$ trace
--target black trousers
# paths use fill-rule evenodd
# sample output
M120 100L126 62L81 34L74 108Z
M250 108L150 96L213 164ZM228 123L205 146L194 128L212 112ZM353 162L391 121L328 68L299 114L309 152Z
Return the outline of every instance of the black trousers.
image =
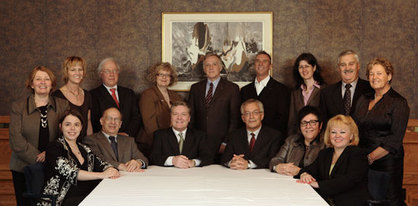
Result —
M30 204L30 200L25 198L23 198L23 193L26 192L26 186L24 173L18 172L11 170L12 174L14 187L16 200L18 206L29 206Z

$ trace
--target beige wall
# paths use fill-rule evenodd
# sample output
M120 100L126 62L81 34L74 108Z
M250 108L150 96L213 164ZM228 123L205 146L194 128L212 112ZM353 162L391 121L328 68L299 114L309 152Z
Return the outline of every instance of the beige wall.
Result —
M121 85L131 87L138 93L149 86L142 77L148 66L161 60L161 12L166 11L183 12L210 11L272 11L274 28L274 77L290 86L293 84L290 68L295 58L302 52L311 52L316 56L324 70L323 75L327 83L333 83L339 80L334 67L336 57L341 50L352 49L359 52L362 66L361 76L364 77L364 66L371 58L379 56L387 57L393 64L395 68L393 87L408 100L411 111L411 118L418 118L418 98L416 74L418 53L417 48L418 29L417 31L418 9L417 0L377 0L373 1L359 0L348 1L318 0L291 1L285 0L217 0L213 1L193 0L119 0L107 1L79 0L75 1L53 0L12 0L0 2L0 51L1 67L0 83L3 88L0 92L0 115L8 115L11 102L26 94L24 87L24 81L30 70L37 65L45 65L50 68L61 78L60 65L66 56L75 55L84 57L88 63L88 76L84 84L85 89L92 89L99 84L95 69L99 61L105 57L112 56L118 60L122 69L120 80Z

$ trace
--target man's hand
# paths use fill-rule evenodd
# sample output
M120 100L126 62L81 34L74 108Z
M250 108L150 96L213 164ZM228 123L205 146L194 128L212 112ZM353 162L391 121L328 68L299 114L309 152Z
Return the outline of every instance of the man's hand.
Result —
M291 176L294 176L298 174L300 170L301 169L293 164L295 163L281 163L277 165L276 166L276 172L280 174Z
M182 155L177 155L179 156L174 156L172 160L173 165L176 167L183 169L194 167L194 165L195 165L193 160L189 160L186 156Z
M124 164L127 169L128 172L144 172L144 170L140 168L142 168L142 162L140 161L134 160L134 159L129 161Z
M248 166L249 162L245 159L244 158L244 154L236 155L234 153L234 155L230 162L230 165L229 165L231 169L240 170L244 170L248 169Z

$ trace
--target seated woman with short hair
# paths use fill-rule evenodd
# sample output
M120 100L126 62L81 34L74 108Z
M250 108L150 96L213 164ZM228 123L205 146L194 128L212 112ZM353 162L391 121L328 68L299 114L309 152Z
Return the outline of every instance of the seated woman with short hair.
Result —
M314 188L316 188L318 192L330 205L345 206L350 206L363 205L369 198L367 183L368 177L368 161L364 151L357 147L359 141L358 128L351 116L337 115L329 120L327 126L324 137L324 141L328 148L321 150L316 160L311 165L304 168L299 172L300 179L298 182L309 184Z
M77 142L83 125L83 119L80 113L76 110L69 110L61 120L59 126L61 130L62 136L48 146L46 150L46 167L45 169L46 185L42 194L54 195L58 195L57 200L57 205L78 205L97 185L101 179L110 178L116 178L120 176L119 172L110 164L99 159L87 146ZM51 203L46 200L41 200L40 205L50 205Z
M276 172L280 174L293 176L297 175L302 167L310 165L317 157L320 150L324 148L324 144L321 136L322 120L320 116L320 112L318 108L310 106L304 106L299 112L297 117L298 127L298 134L289 136L277 154L270 162L270 169L272 172Z

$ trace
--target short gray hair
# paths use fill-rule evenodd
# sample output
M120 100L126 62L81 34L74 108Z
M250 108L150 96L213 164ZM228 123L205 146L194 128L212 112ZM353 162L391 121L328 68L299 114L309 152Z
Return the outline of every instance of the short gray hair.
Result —
M119 72L120 70L120 68L118 64L114 58L113 57L110 57L103 59L99 64L97 68L97 72L100 77L100 74L102 70L103 64L104 64L109 61L110 61L114 62Z
M337 62L337 66L339 66L341 57L348 55L354 55L354 56L357 61L357 63L360 63L358 55L355 51L351 50L346 50L342 52L341 52L338 57Z
M249 99L242 103L241 108L240 106L240 111L243 116L244 112L244 107L248 105L248 104L255 103L256 103L261 111L262 112L264 112L264 107L262 102L256 99L250 98L252 99Z

